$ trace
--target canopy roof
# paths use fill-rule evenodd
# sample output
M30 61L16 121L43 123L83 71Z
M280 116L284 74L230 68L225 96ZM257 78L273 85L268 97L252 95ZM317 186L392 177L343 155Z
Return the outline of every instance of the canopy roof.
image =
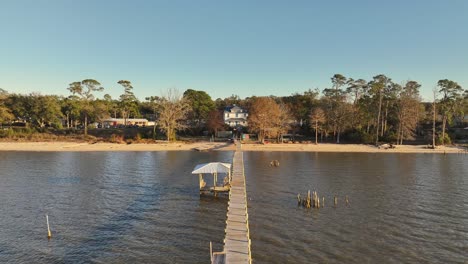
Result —
M192 174L205 174L212 173L210 174L217 173L228 173L230 172L231 164L227 163L216 162L212 162L210 163L206 163L197 165L192 172Z

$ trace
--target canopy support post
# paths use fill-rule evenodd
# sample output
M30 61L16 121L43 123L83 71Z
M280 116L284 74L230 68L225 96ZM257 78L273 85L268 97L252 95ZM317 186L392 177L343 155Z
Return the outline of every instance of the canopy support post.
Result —
M199 180L200 194L202 192L202 188L203 188L202 184L203 178L202 179L202 174L199 174Z

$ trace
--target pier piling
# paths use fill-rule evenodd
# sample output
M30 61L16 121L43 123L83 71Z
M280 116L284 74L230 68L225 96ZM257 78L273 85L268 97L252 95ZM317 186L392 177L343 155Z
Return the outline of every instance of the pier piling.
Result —
M49 224L48 216L46 213L46 220L48 233L47 238L50 239L52 237Z

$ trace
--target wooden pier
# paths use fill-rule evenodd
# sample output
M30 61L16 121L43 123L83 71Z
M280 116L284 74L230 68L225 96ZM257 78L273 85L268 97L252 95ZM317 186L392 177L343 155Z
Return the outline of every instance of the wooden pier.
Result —
M216 264L247 263L251 264L251 244L248 219L246 183L244 171L243 154L241 149L241 145L238 141L236 151L234 155L233 162L231 188L229 194L229 198L225 233L224 246L223 252L218 252L214 253L210 252L211 256L211 262Z

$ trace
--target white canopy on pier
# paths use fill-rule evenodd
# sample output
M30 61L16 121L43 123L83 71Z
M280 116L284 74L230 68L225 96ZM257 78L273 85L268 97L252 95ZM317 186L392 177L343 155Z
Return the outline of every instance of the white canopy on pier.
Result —
M230 174L231 164L227 163L216 162L212 162L210 163L206 163L197 165L192 172L192 174L206 174L211 173L209 174L220 173L225 173Z

